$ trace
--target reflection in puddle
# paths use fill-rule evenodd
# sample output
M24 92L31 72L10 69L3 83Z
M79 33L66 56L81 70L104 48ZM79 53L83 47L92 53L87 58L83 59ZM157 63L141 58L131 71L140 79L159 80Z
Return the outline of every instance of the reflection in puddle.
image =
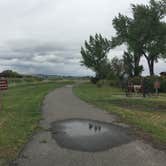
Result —
M101 134L108 131L108 129L104 127L102 129L100 125L93 123L88 123L75 121L71 123L64 123L62 126L64 127L64 131L67 135L72 136L90 136L94 135Z
M129 142L133 139L128 134L128 130L125 128L109 123L104 123L97 121L93 120L79 119L71 119L69 120L58 121L53 123L52 124L52 136L61 147L77 150L91 152L101 151L109 149Z

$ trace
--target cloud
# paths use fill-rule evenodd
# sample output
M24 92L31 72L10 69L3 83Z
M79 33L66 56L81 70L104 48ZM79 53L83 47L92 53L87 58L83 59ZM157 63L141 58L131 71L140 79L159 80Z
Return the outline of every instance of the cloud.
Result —
M88 39L90 34L101 33L106 37L110 38L115 32L112 26L112 19L120 12L129 15L131 11L130 6L131 3L147 3L149 0L120 0L116 1L112 0L49 0L11 0L13 1L7 0L3 1L0 1L0 18L1 22L0 39L0 70L9 69L13 69L23 73L38 73L53 74L76 75L91 75L94 73L80 65L81 56L80 53L80 47L84 44L84 40ZM121 56L125 48L122 46L110 51L109 57L117 56ZM154 68L158 72L164 69L165 63L161 62Z

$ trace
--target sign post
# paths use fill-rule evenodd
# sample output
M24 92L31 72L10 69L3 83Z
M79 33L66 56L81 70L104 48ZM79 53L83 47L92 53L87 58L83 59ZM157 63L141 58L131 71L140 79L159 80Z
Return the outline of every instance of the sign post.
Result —
M3 90L7 90L8 88L8 81L6 80L0 80L0 90L2 91Z
M0 91L7 90L8 90L8 81L6 80L0 80ZM3 100L1 94L0 95L0 111L2 111L3 104Z
M154 84L155 92L157 97L159 95L160 83L161 82L157 79Z

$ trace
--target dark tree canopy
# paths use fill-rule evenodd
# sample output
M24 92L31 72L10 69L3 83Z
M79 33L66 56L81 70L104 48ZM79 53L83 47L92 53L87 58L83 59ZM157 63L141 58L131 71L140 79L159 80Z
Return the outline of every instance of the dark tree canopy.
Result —
M22 77L22 75L14 71L10 70L4 70L4 71L0 73L0 77L8 77L11 78L9 77L14 78L18 78Z
M84 65L92 70L96 73L96 77L102 78L105 77L104 71L107 66L107 55L110 49L110 41L105 38L103 38L101 34L97 34L93 37L94 36L90 36L89 41L85 41L85 46L83 47L81 47L81 53L83 60L81 61L82 65Z
M123 59L119 59L116 57L114 57L111 61L110 65L111 63L111 70L114 74L114 76L115 76L119 79L121 80L121 78L122 80L125 74L124 62Z
M166 1L164 0L157 1L153 0L150 0L150 1L149 5L132 5L132 17L128 17L121 14L113 20L113 25L116 31L116 36L112 38L112 47L114 47L122 44L126 44L128 48L129 51L133 53L133 56L135 60L135 67L139 69L139 65L140 57L144 55L147 60L148 64L150 73L150 75L154 75L154 62L157 62L158 58L165 58L166 56L166 24L164 21L164 19L166 15Z
M128 51L129 52L124 52L123 58L124 66L125 73L130 77L138 76L141 75L141 74L143 70L143 66L141 65L137 65L137 59L134 59L138 57L136 56L134 56L132 52Z

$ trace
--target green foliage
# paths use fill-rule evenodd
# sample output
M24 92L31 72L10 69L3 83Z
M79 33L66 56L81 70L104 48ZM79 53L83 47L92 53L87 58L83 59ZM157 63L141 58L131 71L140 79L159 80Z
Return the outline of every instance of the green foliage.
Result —
M125 73L124 65L124 61L121 59L119 59L115 57L111 60L111 70L114 74L115 77L119 79L122 79Z
M146 78L145 76L146 83L149 88L150 92L155 92L155 91L154 88L155 90L154 85L155 81L159 78L158 77L152 76L147 76Z
M117 81L115 80L110 80L109 82L109 86L113 87L117 87Z
M99 80L96 84L98 88L101 88L104 84L104 80Z
M107 86L113 87L117 87L118 83L118 80L116 79L111 79L109 80L105 80L104 84Z
M30 76L32 77L28 76L27 78L27 76L22 79L26 82L32 82L43 81L45 79L43 78L36 77Z
M6 70L0 73L1 78L2 77L15 78L21 78L22 76L22 75L14 71L10 70Z
M44 81L44 78L35 77L31 76L22 76L21 78L13 77L7 77L7 78L9 85L23 84L28 83L32 83Z
M40 119L41 119L41 114L40 107L42 103L42 101L44 97L48 92L71 82L66 82L61 82L41 83L25 84L21 86L16 86L9 88L9 90L2 92L1 95L3 95L3 110L0 111L0 158L1 158L12 160L16 158L23 146L28 140L31 136L32 133L36 128Z
M146 85L150 91L150 92L154 93L155 92L154 85L155 81L158 80L160 81L160 87L159 91L163 93L165 93L166 91L166 77L152 76L147 76L145 77L134 77L130 79L131 82L136 85L141 85L142 79L145 79L146 81Z
M113 20L113 26L116 31L116 37L112 37L111 46L113 47L117 47L115 46L120 45L124 43L128 44L129 36L128 31L130 23L131 25L130 21L131 22L130 18L119 13L118 17L115 17Z
M143 135L142 131L146 132L146 136L148 134L147 133L155 139L160 141L164 143L165 145L166 141L166 107L166 95L161 96L157 97L140 98L136 97L125 97L124 93L121 89L113 87L108 86L104 86L100 88L98 88L95 86L91 84L82 84L74 88L75 93L82 99L88 102L93 104L98 107L107 111L113 113L117 115L124 121L132 125L141 129L141 134Z
M129 79L130 81L131 82L135 85L141 85L141 83L142 77L138 76L134 77Z
M136 63L137 61L138 60L134 58L138 57L136 55L135 57L133 53L129 51L130 52L124 52L123 58L124 64L124 68L125 72L129 77L140 76L143 70L143 66Z
M166 52L166 28L165 24L166 23L161 20L166 16L166 14L163 9L163 8L165 4L163 2L165 1L157 1L151 0L149 5L133 5L133 10L134 20L135 26L133 25L132 24L133 30L136 30L135 36L140 36L140 50L147 60L149 68L150 74L150 75L154 75L154 62L157 62L158 58L163 57L165 57L164 56Z
M166 94L166 77L161 77L160 79L161 83L160 90L161 92L165 92Z
M91 77L90 80L92 84L96 84L99 80L99 78L95 77Z
M127 45L129 51L133 53L130 55L134 61L135 75L134 73L135 76L139 74L139 70L141 70L141 68L139 68L140 57L144 55L147 60L150 72L150 75L154 75L154 63L159 59L157 58L166 57L166 24L163 20L163 19L166 15L166 5L165 0L155 1L156 0L151 0L149 4L150 5L132 5L132 17L128 17L121 14L120 13L118 17L115 17L113 21L113 25L116 31L116 36L112 38L112 47L114 47L118 45L125 44Z
M106 62L102 64L99 71L100 73L100 77L98 78L106 79L104 78L109 78L113 73L111 66L111 64L108 59Z
M140 76L143 70L143 66L139 64L142 56L146 57L148 64L151 77L154 73L154 63L158 61L159 58L166 58L166 24L164 21L166 14L166 4L165 0L156 1L154 0L150 0L149 5L136 5L132 4L132 17L130 17L120 14L113 19L113 25L116 31L116 36L112 38L111 42L101 36L101 34L96 34L94 37L90 36L89 42L85 41L85 46L81 48L81 52L83 60L80 62L84 65L94 71L97 79L105 79L105 78L110 80L114 78L121 81L125 75L131 77ZM127 44L127 51L125 51L122 59L114 58L110 63L107 58L107 55L110 49L123 44ZM94 80L96 84L97 81Z
M105 77L105 72L104 72L107 66L108 66L107 61L107 53L109 52L110 48L110 41L109 41L105 38L103 38L101 34L97 34L93 37L94 36L90 36L89 41L90 42L85 41L85 46L83 47L81 47L81 53L83 60L81 61L82 65L84 65L89 68L93 70L96 74L96 77L101 78Z

